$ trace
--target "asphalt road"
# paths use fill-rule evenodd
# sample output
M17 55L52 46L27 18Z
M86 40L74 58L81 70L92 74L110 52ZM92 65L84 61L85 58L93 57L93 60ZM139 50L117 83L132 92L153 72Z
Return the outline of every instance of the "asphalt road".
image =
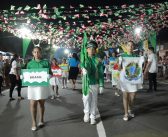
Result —
M105 91L103 95L99 95L98 100L98 110L100 114L97 125L92 125L83 122L83 109L81 89L81 83L82 82L78 81L77 90L65 89L60 89L59 91L61 96L54 100L49 99L46 101L46 105L45 120L46 126L34 132L31 131L31 119L29 109L29 102L26 97L27 97L27 87L22 88L22 94L26 99L21 101L15 100L9 103L8 90L4 91L5 96L0 97L0 137L168 137L168 81L159 81L158 91L155 93L146 93L147 85L144 85L144 89L138 92L135 103L134 111L136 117L127 122L122 120L123 115L122 96L118 97L114 95L114 88L113 90L110 83L105 83ZM17 98L17 93L15 90L13 95Z

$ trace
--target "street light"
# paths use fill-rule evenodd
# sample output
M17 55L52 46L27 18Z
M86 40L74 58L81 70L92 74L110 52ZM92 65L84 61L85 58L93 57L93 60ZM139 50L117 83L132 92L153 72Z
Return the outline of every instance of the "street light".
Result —
M69 50L67 49L65 49L64 52L65 54L69 54Z
M135 27L135 33L136 35L140 35L140 34L142 30L142 28L141 27L137 27L136 29Z

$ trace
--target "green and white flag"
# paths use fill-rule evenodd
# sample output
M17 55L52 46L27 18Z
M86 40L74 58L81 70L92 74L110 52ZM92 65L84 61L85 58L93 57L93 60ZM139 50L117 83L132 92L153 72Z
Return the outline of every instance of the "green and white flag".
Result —
M85 64L88 59L87 50L86 52L87 41L87 37L86 32L84 32L83 43L82 44L81 51L80 55L81 67L84 67L85 69ZM82 93L86 96L89 92L89 87L88 78L88 74L84 75L82 77Z
M23 69L21 70L22 76L22 85L25 86L49 86L49 69L45 68L41 68L39 69Z

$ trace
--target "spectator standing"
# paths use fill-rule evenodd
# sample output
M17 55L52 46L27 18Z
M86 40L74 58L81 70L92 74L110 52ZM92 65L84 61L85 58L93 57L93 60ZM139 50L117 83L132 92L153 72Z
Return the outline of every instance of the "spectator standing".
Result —
M10 86L10 90L9 95L10 99L9 100L11 101L16 99L12 97L13 91L16 85L17 85L18 97L19 100L24 99L21 95L21 86L22 88L20 76L21 74L21 68L18 62L18 55L16 54L15 53L12 59L11 58L11 62L10 64L11 68L9 74L10 81L11 85Z
M76 53L73 53L71 58L69 58L68 63L70 68L69 72L69 76L68 79L71 80L72 80L73 89L77 88L76 87L76 81L79 71L79 66L80 62L78 57Z
M9 59L5 59L4 68L4 78L6 87L9 87L10 85L9 74L10 70L10 66Z
M154 91L158 90L157 89L157 78L156 80L158 68L157 63L157 57L154 52L154 48L153 47L149 47L148 52L148 60L144 73L144 77L145 79L147 74L148 74L149 86L148 92L149 92L153 91L153 87L154 87Z

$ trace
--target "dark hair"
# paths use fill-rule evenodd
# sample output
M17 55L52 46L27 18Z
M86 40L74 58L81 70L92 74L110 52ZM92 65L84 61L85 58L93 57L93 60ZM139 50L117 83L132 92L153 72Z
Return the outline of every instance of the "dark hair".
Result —
M40 47L36 46L32 49L34 50L35 49L39 49L40 53L42 50Z
M154 47L149 47L148 49L154 53Z
M76 59L77 62L79 59L76 53L74 53L73 52L72 57Z
M53 60L57 62L58 62L56 58L52 58L52 62Z
M97 42L93 40L92 40L87 43L89 44L94 45L95 48L99 47L98 46Z

